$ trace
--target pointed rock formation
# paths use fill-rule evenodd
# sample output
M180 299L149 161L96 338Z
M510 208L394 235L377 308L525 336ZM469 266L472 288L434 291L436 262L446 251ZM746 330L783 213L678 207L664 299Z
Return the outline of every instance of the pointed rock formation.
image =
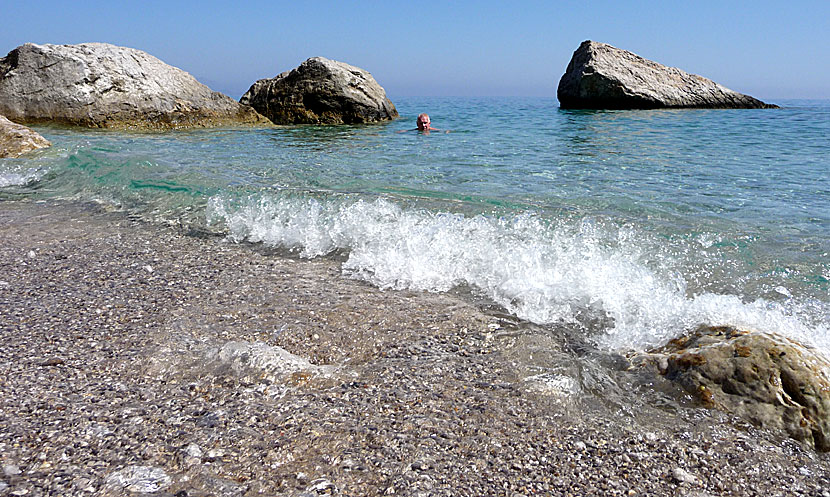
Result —
M51 123L92 127L128 129L163 129L263 123L268 122L253 110L218 92L214 92L187 73L139 50L102 43L87 43L76 45L39 45L28 43L14 49L0 61L0 113L19 123Z
M395 107L387 97L385 91L368 72L354 66L320 57L315 57L307 60L293 70L284 72L274 78L259 80L243 95L240 102L251 106L276 124L340 124L367 123L393 119L399 116Z
M589 40L582 43L574 53L565 73L559 83L557 94L561 107L568 109L640 109L663 108L777 108L777 106L765 103L750 96L735 92L708 79L645 59L631 52L616 48L610 45Z
M0 158L9 157L17 157L27 152L34 150L51 146L51 143L36 132L24 126L12 122L0 114Z

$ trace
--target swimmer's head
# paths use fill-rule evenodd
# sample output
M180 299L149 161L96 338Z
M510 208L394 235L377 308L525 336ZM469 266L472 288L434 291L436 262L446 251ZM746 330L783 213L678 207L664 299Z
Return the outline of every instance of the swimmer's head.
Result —
M430 127L430 118L427 113L423 113L418 116L417 121L417 126L418 130L428 130Z

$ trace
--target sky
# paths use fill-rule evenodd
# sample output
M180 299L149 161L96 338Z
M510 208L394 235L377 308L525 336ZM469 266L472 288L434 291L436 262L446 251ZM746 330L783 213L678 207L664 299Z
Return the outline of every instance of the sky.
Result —
M0 0L0 57L25 42L67 44L97 41L140 49L186 71L215 90L239 98L256 80L275 76L311 57L322 56L355 65L370 72L391 97L420 96L556 96L556 88L574 50L586 39L605 42L655 61L709 78L732 89L765 100L792 98L830 98L830 1L655 1L450 1L446 2L422 1L212 1L41 1Z

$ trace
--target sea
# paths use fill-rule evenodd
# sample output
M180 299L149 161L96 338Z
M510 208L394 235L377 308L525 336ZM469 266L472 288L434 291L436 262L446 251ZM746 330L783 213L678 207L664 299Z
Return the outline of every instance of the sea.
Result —
M466 292L521 322L580 330L597 349L623 353L651 349L702 325L723 325L782 334L830 354L830 101L779 100L780 109L748 110L701 109L585 111L560 109L555 98L408 98L392 98L402 117L391 122L368 125L231 128L145 133L34 126L54 146L16 159L0 159L0 210L3 200L94 202L160 227L176 226L191 234L218 236L252 247L269 246L292 258L337 258L344 278L356 278L388 291ZM416 115L427 111L439 132L414 132Z

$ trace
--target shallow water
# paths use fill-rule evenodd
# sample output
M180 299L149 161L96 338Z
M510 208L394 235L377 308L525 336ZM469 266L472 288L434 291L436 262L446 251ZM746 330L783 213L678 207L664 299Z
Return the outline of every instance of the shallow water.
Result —
M147 134L37 127L55 146L22 159L0 159L0 198L56 198L103 202L150 221L224 233L234 240L258 242L289 249L305 258L344 253L343 272L382 287L445 291L462 286L495 301L517 317L541 324L560 323L583 330L598 346L612 350L640 349L659 344L699 324L730 325L783 333L830 351L830 142L830 101L782 101L779 110L564 111L554 99L395 99L403 119L386 124L362 126L226 129ZM451 134L406 132L420 111L430 112L434 126L452 130Z

